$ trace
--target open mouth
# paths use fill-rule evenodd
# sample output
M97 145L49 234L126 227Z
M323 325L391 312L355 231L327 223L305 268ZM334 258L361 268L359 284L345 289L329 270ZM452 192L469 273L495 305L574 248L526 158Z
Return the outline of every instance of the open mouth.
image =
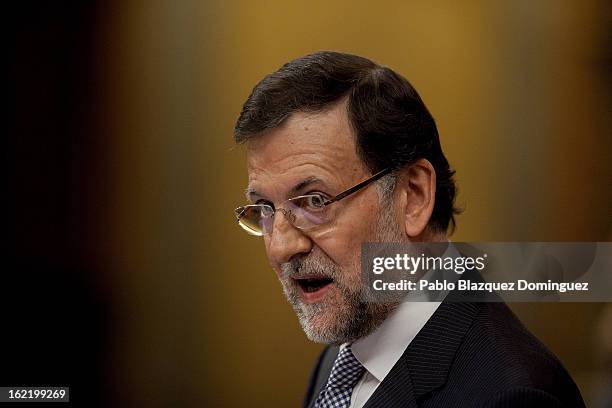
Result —
M304 278L296 278L295 280L304 293L314 293L322 289L328 285L333 282L333 279L326 277L308 277Z

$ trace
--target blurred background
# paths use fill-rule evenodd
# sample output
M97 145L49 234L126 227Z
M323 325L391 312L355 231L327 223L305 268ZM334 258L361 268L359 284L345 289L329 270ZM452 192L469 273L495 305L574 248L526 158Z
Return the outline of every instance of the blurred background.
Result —
M412 82L437 120L444 150L457 173L459 204L465 207L453 239L457 241L610 241L612 237L612 58L612 7L608 1L390 1L284 2L122 0L118 1L18 1L3 12L8 30L8 130L2 163L7 176L6 251L2 277L3 350L0 385L70 385L73 405L114 407L299 406L313 361L322 347L306 340L266 260L261 241L242 232L234 223L233 209L242 203L246 176L244 150L232 144L233 123L253 86L265 75L291 59L316 50L329 49L360 54L395 69ZM599 406L612 378L612 313L610 304L512 304L524 323L560 358L576 380L590 406Z

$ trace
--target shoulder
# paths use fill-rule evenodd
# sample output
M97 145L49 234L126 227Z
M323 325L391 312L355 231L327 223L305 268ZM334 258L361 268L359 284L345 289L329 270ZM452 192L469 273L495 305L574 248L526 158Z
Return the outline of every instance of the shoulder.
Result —
M548 406L584 406L579 390L559 360L538 340L525 328L505 303L478 303L474 319L455 355L455 359L450 369L446 386L451 395L454 389L464 395L470 395L483 406L529 406L532 402Z
M526 387L515 387L509 388L498 393L491 398L484 408L510 408L519 406L523 408L556 408L581 406L573 404L569 405L562 402L555 396L545 391L536 388Z

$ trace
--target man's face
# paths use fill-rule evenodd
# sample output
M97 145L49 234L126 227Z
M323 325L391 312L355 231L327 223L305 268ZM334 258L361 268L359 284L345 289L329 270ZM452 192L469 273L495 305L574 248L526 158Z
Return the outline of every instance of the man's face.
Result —
M288 300L293 306L308 337L314 341L326 343L340 343L354 340L368 334L386 317L389 307L378 304L364 303L361 290L360 255L361 242L370 241L403 241L404 237L391 205L382 205L377 187L371 186L332 205L336 206L333 218L328 223L306 231L295 228L280 211L276 211L272 233L264 236L267 256L281 283ZM249 142L247 148L250 200L256 202L263 200L273 203L277 209L285 200L304 194L321 193L331 197L372 176L357 155L345 103L340 103L321 113L294 113L280 126L268 131Z

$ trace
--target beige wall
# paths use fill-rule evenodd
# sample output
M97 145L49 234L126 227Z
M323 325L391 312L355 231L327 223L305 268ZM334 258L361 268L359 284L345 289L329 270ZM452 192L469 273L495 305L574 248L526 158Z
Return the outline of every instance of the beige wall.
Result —
M101 13L100 59L110 157L109 167L113 176L113 203L103 222L115 272L114 286L120 321L107 365L118 395L138 406L145 397L151 406L262 406L298 406L312 362L321 347L306 341L266 261L261 241L242 233L234 224L232 209L242 202L246 179L243 150L232 145L232 128L243 102L258 79L290 59L315 50L332 49L361 54L397 70L413 83L438 121L443 147L458 176L459 204L466 206L453 239L460 241L563 240L609 240L612 235L610 219L610 119L602 67L605 23L603 1L526 2L451 1L393 2L341 1L337 2L118 1ZM537 305L516 305L523 319L562 359L587 390L592 376L591 329L602 305Z

